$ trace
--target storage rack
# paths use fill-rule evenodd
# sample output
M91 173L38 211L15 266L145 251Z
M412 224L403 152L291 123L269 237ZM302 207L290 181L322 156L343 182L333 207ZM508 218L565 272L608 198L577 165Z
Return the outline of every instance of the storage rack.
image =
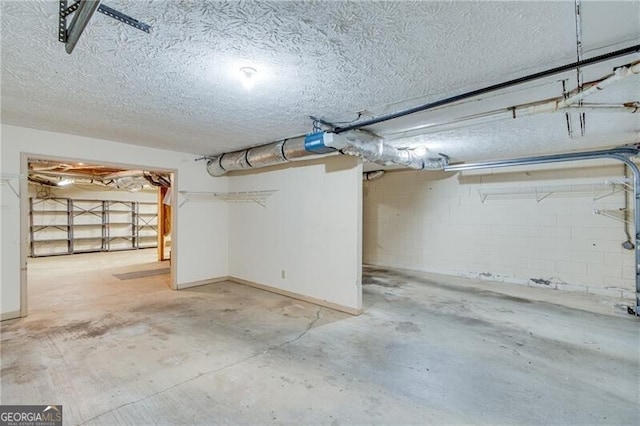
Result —
M254 203L266 208L267 198L277 192L277 190L260 190L258 191L224 192L208 192L178 191L183 198L179 206L180 207L189 202L216 201L221 201L231 203Z
M501 199L512 199L535 198L538 203L551 196L591 196L594 202L623 191L628 191L632 190L631 180L627 178L619 178L599 183L590 183L567 185L544 185L526 186L502 188L480 188L478 191L482 203L488 200Z
M157 247L157 203L151 202L57 198L37 198L33 197L29 199L30 230L30 257L36 257L73 254L91 252L128 250Z

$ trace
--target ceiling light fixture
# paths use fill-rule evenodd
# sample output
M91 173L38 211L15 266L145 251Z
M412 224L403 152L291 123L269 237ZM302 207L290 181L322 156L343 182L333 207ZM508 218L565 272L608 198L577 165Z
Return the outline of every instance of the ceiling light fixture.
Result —
M57 182L57 186L67 186L75 182L74 181L73 179L61 179L61 180Z
M256 80L257 70L252 67L241 67L239 71L240 71L241 80L243 85L246 90L250 90L254 87Z
M413 149L413 150L416 155L421 157L426 155L428 151L428 149L424 146L418 146Z

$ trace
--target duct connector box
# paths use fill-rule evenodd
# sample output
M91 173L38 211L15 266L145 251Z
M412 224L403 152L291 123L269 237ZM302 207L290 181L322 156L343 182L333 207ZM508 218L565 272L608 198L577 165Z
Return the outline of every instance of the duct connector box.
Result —
M347 141L345 137L334 133L324 132L309 133L305 138L304 143L305 150L308 152L318 154L327 154L343 148L347 145Z

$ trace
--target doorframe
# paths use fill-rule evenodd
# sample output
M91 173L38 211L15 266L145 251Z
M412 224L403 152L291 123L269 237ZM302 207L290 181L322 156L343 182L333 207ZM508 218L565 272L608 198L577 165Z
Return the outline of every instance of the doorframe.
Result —
M147 166L128 163L107 162L82 158L62 157L26 152L20 152L20 176L24 177L20 181L20 257L20 317L26 317L28 313L28 299L27 295L28 287L27 271L28 261L29 212L28 201L28 163L29 159L65 162L80 162L130 170L148 170L169 173L171 178L171 222L172 259L170 263L170 286L171 290L177 290L177 267L178 261L177 238L178 209L176 208L178 199L177 194L178 170L164 167Z

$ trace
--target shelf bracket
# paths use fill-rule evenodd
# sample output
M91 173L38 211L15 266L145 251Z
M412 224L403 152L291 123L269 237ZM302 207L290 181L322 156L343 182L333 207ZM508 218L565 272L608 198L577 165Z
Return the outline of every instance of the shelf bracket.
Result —
M539 202L543 201L545 199L553 194L553 192L551 191L541 192L536 188L535 192L536 194L536 201Z
M180 191L179 192L183 197L183 199L179 206L180 207L189 202L200 201L222 201L230 203L234 203L247 202L254 203L266 208L266 202L268 197L278 191L276 190L263 190L261 191L226 192L202 192Z
M151 27L147 24L129 16L111 8L102 4L98 8L98 12L110 17L135 28L144 32L150 33Z
M631 224L632 222L629 220L624 218L624 213L625 213L624 209L615 210L599 209L594 208L593 211L594 214L599 215L610 218L623 223Z
M19 186L14 186L13 180L19 178L19 176L18 175L14 176L10 175L0 175L0 184L3 185L7 185L16 196L19 200L20 198L20 193Z
M149 33L151 29L149 25L107 6L100 4L100 0L79 0L68 6L68 0L59 0L58 40L65 44L65 48L67 53L71 54L84 30L95 12L97 11L103 14L144 32ZM67 26L67 18L73 13L71 23Z

